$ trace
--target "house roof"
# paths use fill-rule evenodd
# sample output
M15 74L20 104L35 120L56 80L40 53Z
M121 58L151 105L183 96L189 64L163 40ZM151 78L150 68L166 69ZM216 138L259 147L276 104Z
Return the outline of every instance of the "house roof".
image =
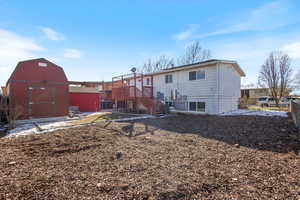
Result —
M243 87L242 85L241 90L267 90L270 88L266 88L252 87Z
M227 60L211 59L209 60L208 60L192 64L178 66L166 69L162 71L158 72L152 73L152 75L155 75L167 73L177 71L181 71L195 68L202 67L206 67L220 63L228 64L232 64L232 65L237 72L243 77L246 76L244 72L237 62L235 61Z

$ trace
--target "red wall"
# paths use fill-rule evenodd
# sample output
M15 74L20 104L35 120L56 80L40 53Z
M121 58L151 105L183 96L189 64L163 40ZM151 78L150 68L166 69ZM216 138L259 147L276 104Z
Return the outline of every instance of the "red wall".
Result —
M70 106L78 106L80 111L83 112L95 112L99 111L100 98L100 94L96 93L70 93L69 96L70 102Z
M67 116L68 114L69 105L68 80L62 68L51 62L43 58L19 62L7 83L9 90L10 108L12 112L17 112L18 119L27 119L30 117L36 118L43 117L48 117ZM39 66L38 62L47 63L46 67ZM31 90L32 88L36 89Z

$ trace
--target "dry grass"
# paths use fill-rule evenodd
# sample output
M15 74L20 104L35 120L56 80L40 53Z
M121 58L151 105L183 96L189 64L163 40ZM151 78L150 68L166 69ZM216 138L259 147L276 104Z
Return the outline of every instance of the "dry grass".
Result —
M120 119L134 117L136 117L136 115L133 115L125 113L98 113L100 114L95 114L86 116L81 119L82 120L77 120L71 123L74 124L82 124L86 123L99 122L107 120Z
M300 138L293 127L292 122L284 118L274 117L239 116L178 116L169 118L140 120L133 123L112 123L104 129L104 123L93 126L58 131L46 134L0 140L0 199L170 199L300 199L300 157L293 153L300 149ZM134 126L134 136L129 138L124 130L128 126Z
M289 107L285 106L286 107L281 107L283 106L279 107L274 106L268 107L264 106L264 107L253 105L249 106L248 105L248 109L253 110L259 110L274 111L282 111L287 112L289 111Z

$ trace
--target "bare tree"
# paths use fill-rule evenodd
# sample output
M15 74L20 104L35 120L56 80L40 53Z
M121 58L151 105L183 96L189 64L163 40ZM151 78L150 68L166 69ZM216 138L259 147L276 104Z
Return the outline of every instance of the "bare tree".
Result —
M210 50L206 49L203 49L199 41L194 41L194 42L187 46L184 55L180 58L178 60L178 64L181 65L191 64L199 62L206 60L208 60L211 56Z
M187 46L183 55L177 59L177 65L182 65L191 64L203 61L209 59L211 56L210 50L202 48L199 41L194 41L194 42ZM148 59L139 70L140 71L145 73L149 73L156 72L173 67L175 63L173 58L170 58L164 55L163 55L156 59Z
M155 59L149 59L145 62L140 70L140 71L144 73L148 73L157 72L162 70L167 69L174 66L174 62L173 58L170 58L164 55L163 55L158 58L159 59L153 60Z
M294 88L299 91L300 89L300 69L296 75L295 74L294 81Z
M291 84L292 79L291 78L292 70L291 65L291 61L289 56L279 51L274 51L269 54L269 56L261 67L261 70L259 76L259 84L263 87L269 88L270 90L271 95L275 100L277 107L279 103L280 98L284 96L289 91Z

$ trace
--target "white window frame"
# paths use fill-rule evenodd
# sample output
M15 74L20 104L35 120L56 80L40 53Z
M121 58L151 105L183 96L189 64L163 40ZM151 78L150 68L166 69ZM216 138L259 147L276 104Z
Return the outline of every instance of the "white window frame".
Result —
M147 77L146 80L146 85L149 86L151 85L151 81L149 77Z
M206 113L206 102L204 101L188 101L188 111L190 112L205 113ZM198 103L204 103L205 104L204 111L198 111ZM191 103L194 102L196 103L196 111L192 110L190 110L190 103Z
M190 71L188 73L188 79L189 81L193 81L206 80L206 70L202 70L204 69L200 70L196 70ZM194 80L190 80L190 73L192 72L196 72L196 79ZM202 79L198 79L198 73L200 72L204 72L204 78Z
M165 84L173 83L173 76L172 74L166 74L165 77ZM169 80L171 79L166 77L172 77L171 80L172 80L170 83Z
M41 67L47 67L47 63L42 62L38 62L38 66Z

